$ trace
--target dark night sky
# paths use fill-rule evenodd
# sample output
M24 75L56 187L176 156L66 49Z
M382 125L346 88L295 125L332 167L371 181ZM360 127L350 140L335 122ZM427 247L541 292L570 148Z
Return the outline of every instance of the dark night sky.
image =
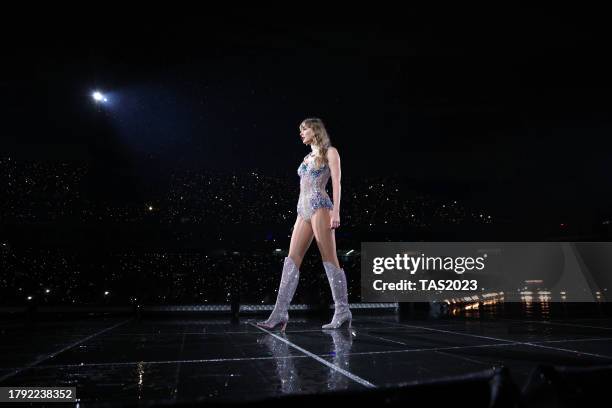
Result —
M2 150L24 157L84 155L98 168L106 167L110 178L121 178L122 170L145 174L177 165L283 174L294 171L308 149L300 144L297 127L301 119L310 115L323 118L342 159L344 177L356 178L363 175L400 175L421 188L443 191L482 201L496 207L552 205L579 212L609 206L610 162L610 67L606 23L596 10L524 9L493 11L486 15L469 12L423 13L415 11L375 13L368 19L347 16L318 20L315 13L282 18L253 15L254 9L232 12L147 18L73 19L65 24L31 20L17 32L1 33L12 40L5 55L11 63L1 81L5 130ZM97 87L109 93L113 103L99 111L94 107L88 94Z

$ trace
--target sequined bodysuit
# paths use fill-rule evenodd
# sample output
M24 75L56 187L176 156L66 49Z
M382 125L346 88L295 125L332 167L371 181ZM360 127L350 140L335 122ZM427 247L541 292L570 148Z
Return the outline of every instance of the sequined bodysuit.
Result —
M331 173L328 165L326 164L319 168L314 168L314 160L308 160L313 156L313 152L306 157L299 167L297 172L300 177L300 193L297 206L297 212L304 220L308 221L317 209L322 208L333 209L333 204L326 191L325 187L330 177Z

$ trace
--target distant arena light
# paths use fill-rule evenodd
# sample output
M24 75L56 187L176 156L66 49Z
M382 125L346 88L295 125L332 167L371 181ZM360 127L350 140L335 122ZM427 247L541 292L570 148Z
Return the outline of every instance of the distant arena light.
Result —
M95 101L99 103L108 101L107 97L104 96L101 92L97 91L93 92L92 96Z

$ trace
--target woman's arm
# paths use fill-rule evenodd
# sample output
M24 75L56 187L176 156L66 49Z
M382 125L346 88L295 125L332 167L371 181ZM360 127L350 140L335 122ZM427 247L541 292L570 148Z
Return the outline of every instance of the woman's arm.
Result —
M330 228L337 228L340 223L340 216L339 218L340 210L341 188L341 173L340 158L337 149L333 147L330 147L327 152L327 157L331 173L333 193L333 207L330 224Z

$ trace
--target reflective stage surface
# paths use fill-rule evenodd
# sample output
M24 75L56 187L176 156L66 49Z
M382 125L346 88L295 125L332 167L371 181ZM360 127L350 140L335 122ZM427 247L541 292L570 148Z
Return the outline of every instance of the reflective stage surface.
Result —
M352 329L322 331L322 319L296 316L289 321L286 333L272 332L254 326L255 319L249 318L233 323L226 318L137 318L104 317L70 320L27 322L4 320L0 329L0 386L76 386L80 406L94 406L101 402L134 403L152 401L235 400L254 400L282 394L319 393L334 390L355 390L421 382L472 373L495 367L508 366L512 380L521 388L536 365L588 366L612 364L612 318L528 319L454 317L442 319L401 319L392 314L376 316L355 314Z

